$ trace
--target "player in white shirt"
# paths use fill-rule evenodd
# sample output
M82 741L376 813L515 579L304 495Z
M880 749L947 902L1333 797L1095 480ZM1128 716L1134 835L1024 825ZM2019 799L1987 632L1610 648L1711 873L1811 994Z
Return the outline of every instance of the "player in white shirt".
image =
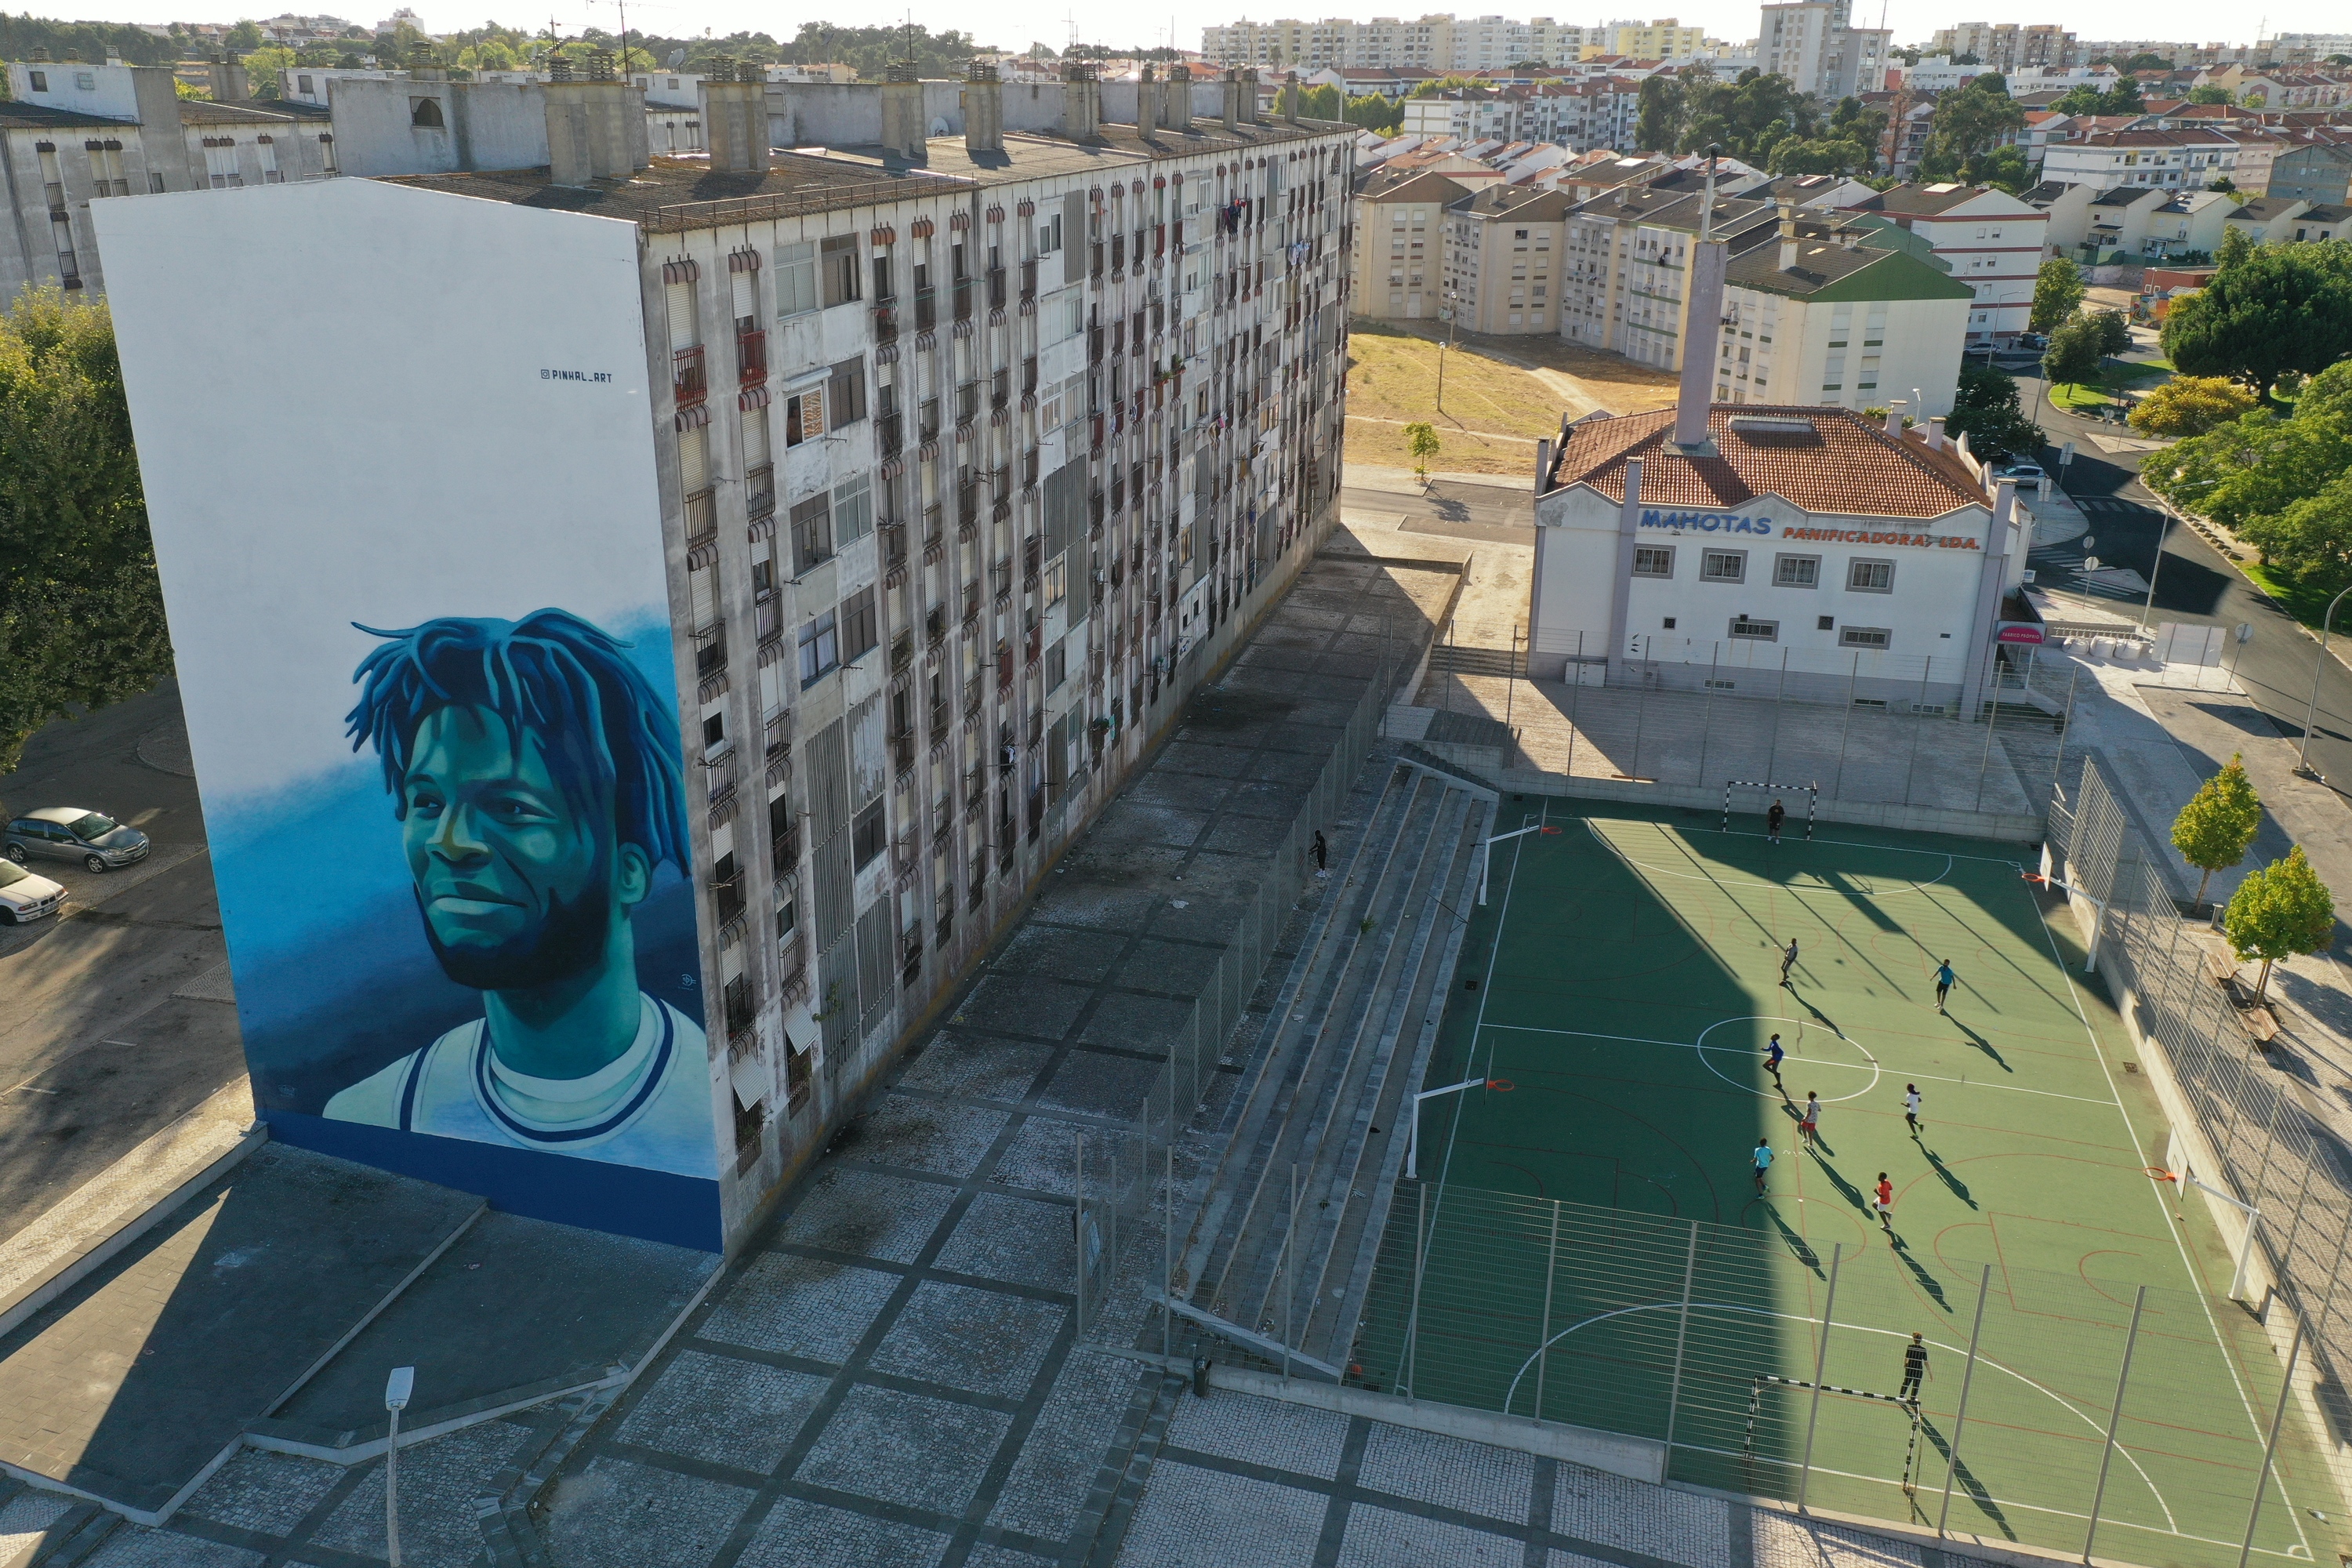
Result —
M703 1177L718 1174L707 1039L693 1019L638 989L632 917L663 859L689 868L680 758L674 719L613 637L567 611L541 610L519 621L450 617L389 634L355 672L363 692L349 721L355 747L372 742L383 759L428 942L451 979L483 992L484 1013L331 1098L327 1117Z

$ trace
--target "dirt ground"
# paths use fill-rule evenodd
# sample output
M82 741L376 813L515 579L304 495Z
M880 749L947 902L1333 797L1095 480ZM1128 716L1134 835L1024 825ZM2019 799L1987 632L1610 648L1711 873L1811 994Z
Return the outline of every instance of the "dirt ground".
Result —
M1348 457L1351 462L1412 467L1403 427L1423 419L1435 426L1443 446L1429 466L1449 471L1520 475L1529 468L1538 441L1557 432L1563 413L1574 417L1600 407L1616 415L1664 406L1673 400L1673 377L1612 355L1574 347L1552 337L1493 338L1465 334L1445 353L1444 403L1439 409L1437 378L1443 335L1434 328L1360 321L1353 326L1349 342Z

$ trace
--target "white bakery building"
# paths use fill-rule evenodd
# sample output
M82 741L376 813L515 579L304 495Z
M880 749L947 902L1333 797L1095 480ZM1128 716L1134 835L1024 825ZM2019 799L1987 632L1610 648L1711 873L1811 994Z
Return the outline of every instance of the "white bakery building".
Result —
M1529 674L1546 678L1976 714L2000 641L2041 640L2030 626L2002 632L2004 603L2018 614L2031 525L2008 480L1995 480L1959 440L1946 440L1939 417L1905 431L1901 399L1882 421L1843 407L1709 402L1711 366L1687 356L1676 408L1615 417L1598 413L1570 424L1538 450ZM1693 247L1693 319L1720 314L1726 260L1723 242L1707 237Z

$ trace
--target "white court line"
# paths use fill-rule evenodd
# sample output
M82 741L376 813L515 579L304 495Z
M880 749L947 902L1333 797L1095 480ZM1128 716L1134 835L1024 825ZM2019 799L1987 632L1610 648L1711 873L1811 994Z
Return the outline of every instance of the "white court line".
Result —
M2009 858L1920 849L1894 846L1874 845L1855 841L1835 840L1816 837L1810 839L1784 840L1784 844L1792 841L1801 847L1806 844L1827 844L1887 852L1930 856L1942 855L1948 861L1955 859L1979 861L2014 868L2023 863ZM1762 838L1764 835L1734 830L1726 835L1717 830L1719 836L1737 837L1743 837Z
M1612 1035L1589 1031L1481 1023L1479 1028L1573 1036L1739 1055L1760 1058L1760 1052L1744 1047L1702 1046L1694 1043ZM1908 1081L1926 1076L1929 1081L2056 1098L2095 1105L2122 1107L2121 1100L2076 1096L1986 1079L1969 1080L1906 1071L1902 1074ZM1858 1064L1827 1061L1810 1064L1820 1067L1853 1067Z
M2172 1210L2150 1183L2150 1194L2176 1243L2190 1289L2208 1321L2217 1352L2239 1395L2255 1442L2265 1442L2265 1426L2230 1353ZM2063 954L2058 951L2047 915L2029 888L2021 886L2021 893L2029 900L2042 928L2051 954L2063 977L2094 1056L2117 1098L2116 1104L2136 1157L2146 1164L2146 1153L2127 1110L2124 1110L2113 1072L2108 1067ZM2307 1557L2311 1550L2302 1525L2300 1512L2294 1507L2284 1475L2273 1469L2273 1478L2296 1527L2296 1539Z
M1601 1322L1643 1311L1680 1310L1682 1302L1669 1301L1641 1304L1596 1314L1559 1331L1528 1355L1507 1388L1503 1406L1507 1415L1521 1378L1550 1347L1570 1335ZM2005 1373L2057 1404L2069 1414L2084 1422L2095 1435L2105 1431L2104 1424L2094 1412L2084 1409L2054 1390L1991 1356L1979 1354L1977 1363ZM1690 1302L1692 1308L1814 1324L1821 1321L1807 1315L1729 1302ZM2129 1450L2118 1443L2117 1450L2139 1475L2166 1517L2168 1529L2156 1533L2179 1534L2176 1519L2160 1489ZM1854 1322L1841 1324L1832 1319L1829 1327L1904 1340L1908 1331ZM1935 1348L1966 1358L1968 1348L1933 1341Z
M1625 863L1657 875L1706 882L1720 887L1727 886L1720 876L1668 869L1638 858L1627 848L1601 833L1595 819L1586 818L1587 828ZM1948 853L1920 850L1904 850L1899 852L1927 855L1941 854L1946 863L1943 869L1925 881L1906 879L1901 887L1869 890L1864 895L1874 898L1903 892L1924 892L1952 872L1956 857ZM1801 890L1795 884L1775 880L1735 866L1730 869L1752 876L1760 886L1797 892ZM1664 834L1669 833L1689 847L1693 857L1701 858L1690 836L1660 824L1643 823ZM1819 839L1812 843L1832 843L1873 850L1882 847ZM1853 896L1852 890L1837 889L1823 882L1822 889L1842 896ZM2018 862L1991 861L2016 868ZM1755 835L1735 834L1730 837L1762 837ZM1971 859L1990 859L1983 857L1966 857Z

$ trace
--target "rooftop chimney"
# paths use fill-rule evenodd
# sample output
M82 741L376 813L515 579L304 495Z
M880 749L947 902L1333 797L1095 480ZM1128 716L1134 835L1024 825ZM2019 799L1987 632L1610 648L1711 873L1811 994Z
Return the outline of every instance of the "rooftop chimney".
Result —
M250 97L247 72L241 59L232 53L215 53L211 59L208 74L214 100L222 101L243 100Z
M923 113L923 91L913 59L888 63L880 92L882 116L881 141L886 151L909 162L920 161L925 155L927 132Z
M1885 430L1891 437L1900 437L1903 433L1903 416L1907 405L1904 399L1895 399L1890 403L1885 423Z
M1068 63L1064 66L1064 130L1072 139L1082 142L1098 140L1101 123L1100 84L1095 67L1082 63Z
M1154 139L1158 128L1159 93L1158 85L1152 67L1148 61L1140 65L1137 89L1136 133L1139 139L1147 141Z
M698 85L700 107L712 173L764 174L769 171L771 144L765 101L764 74L755 64L740 67L731 58L719 57ZM889 89L886 85L884 127L887 143L889 131Z
M1242 109L1242 97L1246 85L1244 72L1239 67L1226 70L1223 83L1223 127L1228 132L1235 132L1240 125L1255 116Z
M1286 123L1294 126L1298 125L1301 104L1302 90L1298 75L1295 70L1286 74L1283 93L1283 113Z
M1779 244L1778 270L1791 271L1797 265L1799 246L1795 203L1785 199L1779 204Z
M1000 153L1003 152L1003 97L998 68L975 60L969 66L964 91L965 138L968 153Z
M1162 85L1162 106L1160 117L1162 124L1170 130L1181 132L1189 131L1192 120L1192 77L1189 67L1181 60L1171 66Z
M1699 239L1691 247L1685 315L1681 341L1684 346L1674 433L1675 444L1687 451L1708 450L1708 419L1712 402L1723 309L1722 300L1727 263L1727 245L1711 235L1716 166L1710 157Z
M1945 433L1945 416L1937 416L1930 418L1927 423L1927 446L1934 450L1943 450L1946 445Z
M1241 103L1244 122L1252 125L1260 123L1259 108L1260 104L1258 74L1254 68L1244 68L1242 73L1244 84Z

